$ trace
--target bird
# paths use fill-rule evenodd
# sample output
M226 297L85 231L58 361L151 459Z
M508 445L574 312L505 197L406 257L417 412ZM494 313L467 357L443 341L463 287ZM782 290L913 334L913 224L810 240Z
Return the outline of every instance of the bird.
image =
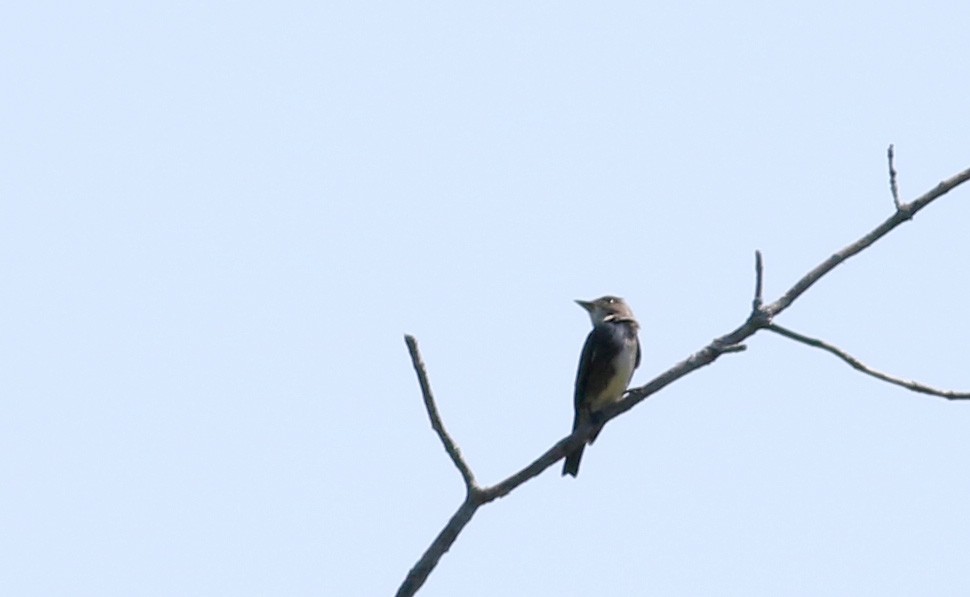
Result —
M603 426L598 420L599 411L622 398L641 359L641 350L638 335L639 325L631 309L622 298L608 295L591 301L578 300L574 301L588 312L593 328L586 339L582 350L575 383L573 431L590 422L597 425L587 442L592 445ZM585 442L566 456L562 474L576 477L585 446Z

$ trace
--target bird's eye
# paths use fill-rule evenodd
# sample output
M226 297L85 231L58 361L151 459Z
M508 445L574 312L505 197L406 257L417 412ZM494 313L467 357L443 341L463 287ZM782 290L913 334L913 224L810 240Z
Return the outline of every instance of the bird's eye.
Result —
M607 300L608 303L611 304L615 303L616 301L616 299L612 297L609 297Z

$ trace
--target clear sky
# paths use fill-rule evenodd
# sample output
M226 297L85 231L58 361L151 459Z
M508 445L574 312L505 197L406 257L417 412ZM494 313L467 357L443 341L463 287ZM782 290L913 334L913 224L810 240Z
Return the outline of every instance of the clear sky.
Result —
M22 596L390 595L463 497L462 484L427 422L401 335L418 337L444 419L482 483L494 483L526 464L570 431L573 378L589 319L572 301L613 293L627 298L642 323L643 363L633 382L642 383L743 321L751 304L754 249L765 252L767 299L774 299L810 268L891 214L884 150L895 142L901 191L908 200L970 164L970 4L963 2L494 2L8 3L0 16L0 594ZM586 454L577 480L552 470L479 512L427 583L421 595L953 595L970 593L970 405L914 394L860 375L829 355L762 332L744 353L730 355L661 392L609 426ZM949 195L811 289L778 322L837 344L875 367L945 388L970 390L968 286L970 186Z

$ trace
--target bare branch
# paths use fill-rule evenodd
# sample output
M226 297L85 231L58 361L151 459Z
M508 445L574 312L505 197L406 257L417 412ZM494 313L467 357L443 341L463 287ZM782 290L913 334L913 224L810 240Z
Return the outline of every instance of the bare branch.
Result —
M763 305L763 264L760 252L756 252L756 286L752 312L738 328L720 337L641 387L630 389L623 399L602 412L602 424L613 419L680 378L715 361L723 354L744 351L743 341L764 328L831 352L861 371L888 382L916 391L954 399L970 398L970 394L941 391L913 382L898 379L872 370L840 350L815 339L808 338L772 324L772 318L786 309L813 284L844 261L864 250L933 201L970 179L970 167L939 184L933 189L908 204L897 203L896 213L863 237L831 256L801 278L779 299L768 305ZM558 442L530 464L496 485L480 489L453 441L444 429L433 400L426 373L413 336L405 337L432 425L465 481L467 493L464 501L409 574L397 593L398 597L409 597L419 589L442 556L449 548L480 506L502 497L551 466L588 439L595 427L590 424L582 426Z
M916 213L941 196L970 179L970 167L954 176L940 183L934 188L912 202L900 205L899 209L890 217L863 237L834 254L805 275L778 300L764 308L768 318L774 317L789 307L791 303L822 277L844 261L870 246L900 224L912 218Z
M594 427L590 424L577 429L571 434L558 442L532 463L498 484L482 489L473 485L469 490L464 501L408 574L397 592L395 597L411 597L420 589L441 558L450 548L479 507L506 495L520 485L539 474L563 458L580 444L586 442Z
M461 454L460 450L445 429L436 407L423 361L421 358L415 338L410 335L405 335L405 339L420 386L427 412L433 428L440 439L447 453L462 476L467 490L478 489L473 473Z
M505 496L513 490L530 479L537 476L551 466L559 461L578 446L587 442L595 426L589 424L579 427L571 434L560 440L533 462L504 480L494 485L483 489L483 499L486 503Z
M775 324L769 324L765 329L801 343L824 350L840 358L856 370L886 382L917 392L952 400L961 399L970 399L970 393L936 389L914 381L906 380L874 370L842 350L821 340L809 337Z
M418 591L437 564L441 557L451 546L481 504L475 497L477 490L468 493L465 500L408 574L396 593L396 597L411 597Z
M763 304L763 263L761 251L756 249L755 256L755 268L756 278L755 293L752 305L754 311L760 311Z
M410 335L404 335L414 369L418 378L424 402L432 427L438 436L452 461L461 474L466 488L466 498L441 531L408 574L396 594L397 597L411 597L420 589L442 556L446 553L483 502L483 492L478 486L470 467L465 461L458 447L445 429L435 404L425 366L419 352L416 339Z
M887 152L890 183L890 187L894 204L898 212L901 209L902 205L899 195L897 183L897 173L894 166L894 146L890 144Z

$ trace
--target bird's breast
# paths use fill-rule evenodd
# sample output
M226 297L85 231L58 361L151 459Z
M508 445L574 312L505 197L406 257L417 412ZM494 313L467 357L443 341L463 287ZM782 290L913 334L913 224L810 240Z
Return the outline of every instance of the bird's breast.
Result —
M606 385L591 402L591 411L599 410L614 402L618 401L623 395L627 388L634 372L636 361L636 341L631 342L624 342L623 346L615 355L610 364L612 372Z

